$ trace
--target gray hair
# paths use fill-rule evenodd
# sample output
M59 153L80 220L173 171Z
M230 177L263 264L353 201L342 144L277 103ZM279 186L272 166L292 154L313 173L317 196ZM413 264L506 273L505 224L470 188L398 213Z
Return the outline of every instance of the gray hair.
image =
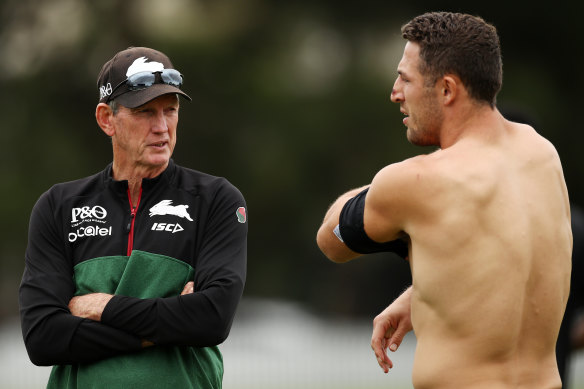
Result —
M116 100L111 100L108 104L113 113L114 116L118 113L120 105Z

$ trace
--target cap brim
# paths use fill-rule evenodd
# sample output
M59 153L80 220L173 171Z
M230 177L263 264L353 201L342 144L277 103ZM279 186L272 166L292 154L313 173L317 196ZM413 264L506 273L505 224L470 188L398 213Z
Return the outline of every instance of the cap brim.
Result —
M193 101L188 95L178 88L174 86L166 84L153 84L153 85L144 89L135 91L129 91L120 95L114 99L127 108L136 108L156 98L166 94L178 94L190 101Z

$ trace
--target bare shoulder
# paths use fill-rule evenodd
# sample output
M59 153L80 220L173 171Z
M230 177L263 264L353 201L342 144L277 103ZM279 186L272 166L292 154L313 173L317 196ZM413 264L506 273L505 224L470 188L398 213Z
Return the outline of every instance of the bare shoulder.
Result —
M367 231L371 237L379 241L386 241L397 236L400 231L405 231L409 222L417 216L429 212L424 205L428 203L428 196L433 191L437 190L437 186L442 184L432 172L437 168L433 162L436 158L440 158L439 151L432 154L419 156L386 166L377 173L370 186L366 201L365 219L369 220Z
M386 195L390 192L412 199L416 198L418 194L425 196L419 190L430 190L437 185L441 185L443 173L449 170L446 166L452 163L451 160L453 157L441 149L430 154L417 156L397 163L386 166L377 173L372 182L370 191L383 193Z
M532 127L526 124L524 124L509 122L514 135L519 138L522 144L530 148L534 151L538 153L547 153L543 156L557 156L557 151L553 144L550 141L540 134Z
M401 193L405 193L410 186L414 184L418 176L425 174L428 156L422 155L405 160L397 163L391 164L386 166L377 173L373 179L371 184L370 191L373 195L378 192L386 194L391 193L398 195Z

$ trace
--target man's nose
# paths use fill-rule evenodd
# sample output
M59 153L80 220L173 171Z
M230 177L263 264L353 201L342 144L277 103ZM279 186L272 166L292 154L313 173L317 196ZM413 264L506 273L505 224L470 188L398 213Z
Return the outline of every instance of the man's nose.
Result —
M398 103L402 101L403 101L403 97L401 93L394 87L391 92L390 98L393 103Z
M168 127L166 119L166 118L163 111L156 113L153 118L152 126L152 130L155 132L164 132L168 130Z

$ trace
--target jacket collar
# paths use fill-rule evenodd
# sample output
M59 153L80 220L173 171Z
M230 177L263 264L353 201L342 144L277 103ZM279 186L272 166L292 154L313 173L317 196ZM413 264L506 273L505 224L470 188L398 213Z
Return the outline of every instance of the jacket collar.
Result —
M151 178L146 178L142 180L142 190L148 190L154 187L159 183L166 184L170 183L176 170L176 166L173 160L171 158L167 167L162 173L155 177ZM121 192L125 194L128 188L128 180L114 180L112 174L112 169L113 163L109 163L102 173L103 182L105 186L110 186L117 192Z

